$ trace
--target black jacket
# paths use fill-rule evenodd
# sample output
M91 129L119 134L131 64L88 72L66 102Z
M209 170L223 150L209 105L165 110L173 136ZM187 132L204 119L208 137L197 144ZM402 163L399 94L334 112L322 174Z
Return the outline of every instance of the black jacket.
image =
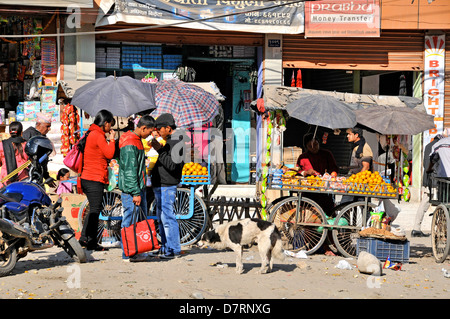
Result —
M182 160L183 152L181 145L181 140L174 140L169 137L166 143L163 147L158 150L158 159L152 171L151 180L153 187L157 187L172 186L177 185L181 182L183 164Z

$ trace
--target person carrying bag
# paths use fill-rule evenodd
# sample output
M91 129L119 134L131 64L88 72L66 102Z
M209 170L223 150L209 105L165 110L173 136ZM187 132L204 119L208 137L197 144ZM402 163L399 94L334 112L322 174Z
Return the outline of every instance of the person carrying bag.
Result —
M139 121L136 128L132 131L128 131L122 135L119 141L120 156L119 169L118 188L122 191L121 198L123 210L122 228L126 228L131 225L134 217L135 206L140 206L146 215L147 210L146 195L146 176L145 153L142 140L148 137L154 129L155 125L155 120L150 115L144 115ZM127 262L134 262L145 261L147 256L138 254L131 257L125 254L125 248L122 244L124 251L122 255L123 260Z

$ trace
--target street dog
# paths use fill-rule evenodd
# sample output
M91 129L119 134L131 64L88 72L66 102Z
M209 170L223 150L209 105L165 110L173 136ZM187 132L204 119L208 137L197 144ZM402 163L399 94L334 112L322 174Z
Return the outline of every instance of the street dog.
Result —
M246 219L233 221L226 224L219 225L216 229L206 232L202 236L201 241L199 241L198 246L201 247L208 244L213 248L220 249L231 248L236 254L236 272L240 275L244 270L242 261L243 247L256 243L261 257L261 267L259 273L267 273L272 270L273 262L273 257L282 260L285 258L284 251L282 247L281 234L274 224L260 219Z

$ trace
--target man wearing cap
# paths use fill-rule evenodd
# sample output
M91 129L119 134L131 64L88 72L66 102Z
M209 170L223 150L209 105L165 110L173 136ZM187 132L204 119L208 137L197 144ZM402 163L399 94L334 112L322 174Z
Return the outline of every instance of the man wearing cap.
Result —
M22 135L25 140L28 141L31 137L40 135L45 136L47 135L51 128L51 116L48 114L39 112L38 114L37 112L37 118L35 127L30 127L25 130Z
M49 131L50 131L51 127L51 115L46 113L39 112L36 116L36 123L35 127L29 127L22 133L22 137L27 141L35 136L46 136ZM43 171L43 177L45 181L50 178L48 170L48 160L46 160L42 163ZM47 183L51 187L56 187L54 180Z
M177 153L175 145L181 141L173 140L171 136L176 128L176 124L172 115L167 113L162 113L156 120L156 127L160 135L166 142L163 147L156 139L151 140L151 145L158 153L158 159L152 171L151 180L155 196L156 210L158 218L162 225L160 228L161 246L159 253L159 258L171 259L180 255L181 251L181 247L179 235L179 226L173 208L176 196L177 186L181 182L183 164L182 159L182 154Z

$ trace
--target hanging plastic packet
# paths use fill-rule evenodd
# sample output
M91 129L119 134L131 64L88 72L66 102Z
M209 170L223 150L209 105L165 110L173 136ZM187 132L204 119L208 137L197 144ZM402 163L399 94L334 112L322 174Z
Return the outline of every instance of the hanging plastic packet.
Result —
M324 132L322 138L322 144L327 144L328 132Z

